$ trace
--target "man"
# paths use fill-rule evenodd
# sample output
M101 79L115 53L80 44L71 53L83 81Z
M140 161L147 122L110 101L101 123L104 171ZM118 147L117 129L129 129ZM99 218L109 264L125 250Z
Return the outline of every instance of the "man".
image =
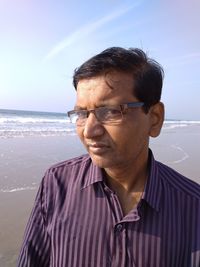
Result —
M200 202L199 185L195 183L163 164L156 161L149 147L149 138L158 136L164 120L164 106L160 101L163 77L163 70L157 62L148 58L144 52L138 49L126 49L114 47L104 51L90 59L79 68L75 70L73 83L78 93L74 110L68 112L68 116L72 122L76 123L77 133L87 150L89 155L81 156L55 165L48 170L42 181L31 216L26 229L24 240L18 262L18 266L87 267L129 267L133 266L162 267L195 267L200 266Z

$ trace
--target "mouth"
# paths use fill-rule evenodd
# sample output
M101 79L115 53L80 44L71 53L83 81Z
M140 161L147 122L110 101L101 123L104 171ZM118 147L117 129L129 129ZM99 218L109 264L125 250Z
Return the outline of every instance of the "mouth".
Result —
M88 151L94 154L99 155L104 153L108 151L109 147L109 146L103 143L89 143L88 145L87 143Z

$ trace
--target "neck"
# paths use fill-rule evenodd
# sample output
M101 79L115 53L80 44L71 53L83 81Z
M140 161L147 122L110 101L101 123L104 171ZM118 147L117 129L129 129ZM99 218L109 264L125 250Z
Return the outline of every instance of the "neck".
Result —
M109 187L115 191L120 191L125 193L142 192L144 191L144 187L148 176L148 155L145 160L139 163L135 164L133 163L122 167L122 166L114 168L106 168L105 170L107 178L106 181Z

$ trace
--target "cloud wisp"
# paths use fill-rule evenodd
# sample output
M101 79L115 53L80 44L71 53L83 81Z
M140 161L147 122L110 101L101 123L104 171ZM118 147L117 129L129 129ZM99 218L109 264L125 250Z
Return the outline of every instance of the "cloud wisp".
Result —
M53 47L44 59L44 61L50 60L58 54L67 47L71 45L92 33L108 23L122 16L131 10L139 5L141 1L137 1L132 5L127 7L121 7L108 15L105 16L93 22L94 23L87 24L77 30L68 36L62 41Z
M182 65L194 63L199 62L200 58L200 52L194 52L192 53L193 52L179 56L171 58L168 58L166 61L166 65L171 68L172 67L182 66Z

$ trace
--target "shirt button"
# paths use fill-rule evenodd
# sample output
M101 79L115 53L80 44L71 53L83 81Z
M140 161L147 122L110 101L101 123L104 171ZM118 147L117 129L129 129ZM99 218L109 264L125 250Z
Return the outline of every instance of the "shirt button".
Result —
M117 231L120 232L122 231L123 227L123 225L122 224L118 224L117 227Z

